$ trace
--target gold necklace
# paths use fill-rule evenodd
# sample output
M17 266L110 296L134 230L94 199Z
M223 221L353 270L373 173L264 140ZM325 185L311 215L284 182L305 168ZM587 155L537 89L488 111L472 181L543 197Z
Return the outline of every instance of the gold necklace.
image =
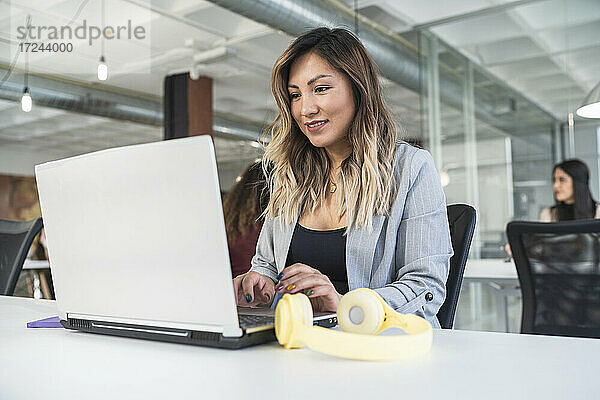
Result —
M330 181L330 185L329 190L330 193L335 193L337 189L337 185L333 182Z

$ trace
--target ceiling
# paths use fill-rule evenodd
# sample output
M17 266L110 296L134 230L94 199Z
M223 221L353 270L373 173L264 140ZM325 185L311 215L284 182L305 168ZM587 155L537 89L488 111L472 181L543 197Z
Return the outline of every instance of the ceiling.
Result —
M77 50L72 53L40 53L26 57L18 52L17 25L24 25L28 14L33 25L79 26L85 18L88 24L101 24L100 1L72 0L0 0L0 63L7 65L15 62L14 80L21 76L27 61L31 71L100 85L107 85L161 98L164 77L171 73L188 71L194 58L205 60L198 65L198 73L214 78L213 105L215 110L261 122L271 122L275 115L275 106L269 90L270 71L277 57L293 38L283 33L226 10L206 1L190 0L105 0L105 21L115 25L126 24L128 18L143 27L147 34L144 40L105 41L104 52L109 70L109 80L98 83L95 72L103 45L97 40L90 46L87 39L71 40ZM410 39L413 28L428 29L498 78L561 120L576 108L600 77L600 0L549 0L527 1L481 0L447 1L429 0L358 1L359 13ZM0 147L4 150L57 153L72 155L109 147L162 139L162 129L154 127L36 106L29 114L22 113L18 103L0 100ZM402 126L406 136L417 138L420 134L419 95L383 78L384 91L393 115ZM224 158L254 157L257 149L244 150L244 142L221 139L217 143L217 154ZM226 54L215 58L215 49L226 48ZM354 6L354 0L345 0L347 6Z
M568 114L578 108L585 97L600 80L600 0L540 0L493 13L473 16L469 18L445 23L429 28L437 35L488 71L522 93L560 120L566 120Z

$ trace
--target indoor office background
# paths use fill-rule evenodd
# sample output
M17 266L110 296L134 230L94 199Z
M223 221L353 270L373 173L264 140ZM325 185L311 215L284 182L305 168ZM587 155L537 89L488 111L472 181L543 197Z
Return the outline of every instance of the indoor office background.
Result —
M13 24L24 24L30 15L32 24L53 20L59 25L94 17L100 12L101 1L35 1L0 1L0 218L28 219L39 215L32 167L38 163L112 147L164 140L163 86L167 76L187 72L212 79L213 131L222 191L228 190L244 167L262 155L261 131L277 114L270 92L269 77L274 61L297 34L296 27L286 23L288 17L303 21L309 16L337 14L376 49L399 48L402 52L380 56L381 84L402 138L431 151L449 203L468 203L478 210L478 221L470 255L471 259L505 259L506 223L512 220L537 220L541 209L553 203L551 175L553 164L572 156L585 160L591 171L591 186L594 197L599 199L600 120L579 118L574 112L600 79L600 2L593 0L548 0L506 1L502 0L446 1L375 0L369 1L297 1L294 9L282 9L280 18L267 21L252 20L254 2L219 1L105 0L105 20L119 20L119 15L126 12L148 16L144 23L150 37L141 54L96 45L77 60L77 72L63 73L66 67L58 53L30 59L15 50L19 43ZM464 281L456 322L457 329L519 330L520 301L514 290L483 282ZM20 102L26 80L33 100L31 112L23 112ZM108 79L99 81L96 72L101 52L108 67ZM498 301L508 302L508 327L500 327L497 321L502 318ZM399 75L397 65L409 72Z

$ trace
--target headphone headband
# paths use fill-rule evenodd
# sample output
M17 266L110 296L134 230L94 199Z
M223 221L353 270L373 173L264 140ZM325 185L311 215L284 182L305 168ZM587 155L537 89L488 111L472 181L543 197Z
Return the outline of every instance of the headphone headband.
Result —
M286 294L281 298L276 308L275 329L278 340L286 349L299 348L305 345L314 350L324 353L346 358L364 360L395 360L418 356L428 352L432 344L432 328L430 323L421 317L410 314L401 314L392 309L376 292L365 288L361 288L352 291L343 296L337 310L338 321L344 332L324 328L312 325L312 307L308 298L302 293L292 295ZM379 332L390 327L402 328L408 335L374 336Z

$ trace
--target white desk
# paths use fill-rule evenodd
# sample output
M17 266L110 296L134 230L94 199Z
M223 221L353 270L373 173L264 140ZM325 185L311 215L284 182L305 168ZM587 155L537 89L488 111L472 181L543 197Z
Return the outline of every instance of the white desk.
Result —
M22 268L24 273L26 273L27 282L30 293L34 298L39 299L43 298L48 299L52 298L49 281L46 274L49 274L50 265L48 260L32 260L26 259Z
M493 281L497 282L501 281L505 281L518 284L518 277L515 264L511 261L507 262L502 259L468 259L465 269L464 275L464 279L470 280L487 281Z
M73 332L60 329L26 329L26 322L55 314L55 303L51 301L4 297L0 296L0 397L13 400L39 398L60 399L185 399L189 398L220 399L353 399L376 398L437 399L453 398L468 399L537 399L596 398L600 389L597 373L600 368L600 340L466 331L435 331L432 351L424 357L396 362L365 362L340 359L303 349L286 351L276 344L268 344L242 350L224 350Z
M36 269L49 269L50 265L48 260L32 260L26 259L22 268L23 270Z

